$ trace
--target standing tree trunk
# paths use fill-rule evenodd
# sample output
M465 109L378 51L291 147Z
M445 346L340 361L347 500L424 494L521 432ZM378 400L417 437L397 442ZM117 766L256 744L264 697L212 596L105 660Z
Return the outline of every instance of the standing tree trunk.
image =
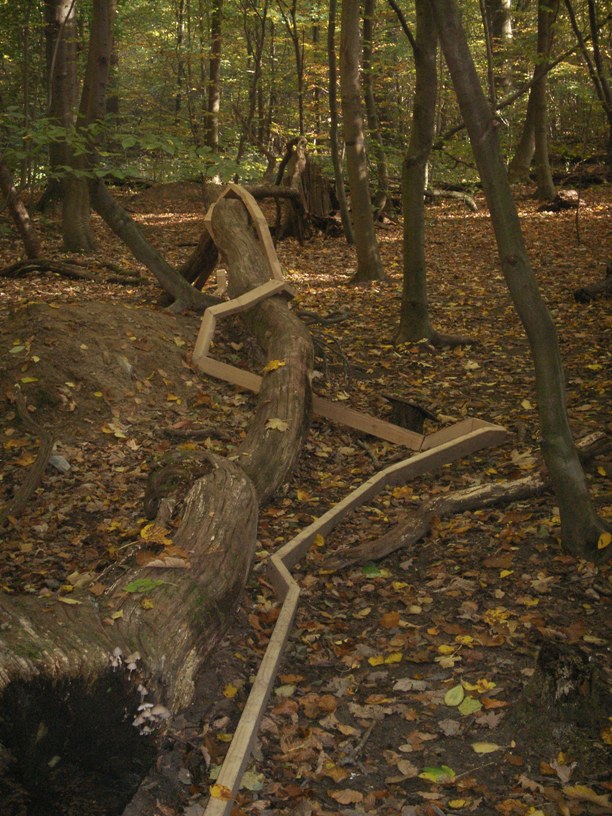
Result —
M543 74L536 84L533 89L535 97L535 153L534 157L537 183L536 196L542 200L552 200L556 193L550 165L548 145L547 83L547 69L554 37L554 24L559 8L559 0L538 0L538 64L542 60Z
M60 187L62 202L62 225L64 248L69 251L88 252L95 248L95 242L91 228L87 181L82 172L85 164L83 157L76 156L71 141L74 134L77 91L76 63L77 51L76 4L73 0L46 0L45 8L46 24L46 38L49 102L48 108L50 118L64 129L64 138L50 145L50 162L52 170L60 175Z
M427 166L435 133L435 119L437 88L437 32L432 10L427 0L416 0L416 38L414 50L415 70L416 74L411 132L409 144L402 168L402 206L404 219L403 234L403 287L399 330L396 342L417 341L423 338L432 339L435 333L430 323L427 296L425 249L424 245L425 197Z
M297 96L298 108L298 131L300 136L304 135L304 52L297 20L297 0L291 0L291 5L285 0L276 0L288 34L293 46L296 71Z
M496 88L505 94L509 92L511 82L507 62L507 49L513 38L511 8L512 0L484 0L485 8L490 35L494 64L494 83Z
M210 48L208 95L206 142L213 152L219 152L219 118L221 85L220 78L222 35L222 14L223 0L213 0L211 13Z
M350 246L355 242L352 225L349 214L339 146L338 127L337 82L337 69L335 37L337 4L337 0L330 0L329 10L327 44L328 54L329 86L330 138L330 147L332 162L334 170L335 190L338 202L343 230L347 242Z
M517 211L506 175L497 138L494 116L483 93L460 20L460 15L455 0L429 0L434 11L442 47L470 139L489 207L504 276L529 342L535 366L536 389L540 421L543 454L560 510L562 541L564 548L575 555L600 560L603 552L598 550L599 536L606 528L595 512L590 499L583 470L574 445L566 411L565 384L557 336L550 314L540 293L526 252Z
M360 4L354 0L342 0L340 57L342 110L351 200L352 218L356 243L357 261L357 270L352 282L357 283L384 279L384 272L379 253L372 212L361 103L361 93L359 76L360 37L359 32Z
M364 95L368 126L372 149L376 164L377 187L374 199L376 211L380 213L386 210L390 209L388 193L389 187L388 171L385 151L374 92L373 71L373 37L376 0L365 0L364 9L363 32L363 73Z
M607 147L608 161L612 163L612 94L601 57L599 41L599 27L597 19L596 10L593 0L589 0L589 18L591 38L593 45L593 56L589 51L584 37L578 25L574 9L571 0L565 0L566 6L574 34L575 35L589 74L608 123L608 140Z
M553 39L553 23L558 10L559 0L538 0L538 27L536 63L529 95L526 115L522 132L515 154L508 167L508 175L511 181L528 181L531 164L535 155L537 179L537 196L548 200L554 198L555 192L548 156L547 109L546 92L548 68Z

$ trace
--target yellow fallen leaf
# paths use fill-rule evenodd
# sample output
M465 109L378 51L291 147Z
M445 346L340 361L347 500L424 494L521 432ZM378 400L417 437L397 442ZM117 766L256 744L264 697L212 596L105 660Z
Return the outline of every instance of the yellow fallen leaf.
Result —
M385 661L385 660L384 656L380 655L376 655L368 658L368 662L372 667L383 665Z
M574 786L567 786L563 787L563 793L570 798L589 802L603 808L608 809L612 806L608 795L598 795L590 788L584 785L576 785Z
M228 801L232 799L232 795L231 791L227 786L221 785L217 783L209 787L210 796L213 798Z
M152 522L142 527L140 531L140 537L145 541L164 545L172 543L172 539L168 537L169 531L165 528Z
M235 697L239 689L231 683L227 683L223 691L223 694L226 698L231 699Z
M605 531L600 534L597 545L598 550L602 550L607 548L610 544L612 540L612 533Z
M154 603L150 598L146 598L146 597L141 600L140 605L142 609L148 610L154 608Z
M269 361L262 369L262 373L268 373L276 370L282 367L286 366L286 361L274 359Z
M281 432L285 432L288 428L288 423L280 418L271 418L266 421L265 428L268 429L272 429L277 430Z
M450 707L454 707L458 706L464 700L465 692L462 684L458 684L450 689L445 693L444 700L445 705Z
M472 749L478 754L485 754L492 753L501 749L500 745L494 743L484 742L476 742L471 745Z
M61 596L57 598L58 601L67 605L81 605L82 601L76 599L71 597L65 596Z
M34 377L30 377L26 376L21 378L21 383L25 384L37 382L39 381L38 378Z
M455 650L455 647L449 645L443 644L442 644L437 647L438 654L439 653L443 655L448 655L452 654Z
M384 662L386 664L391 664L400 663L403 658L403 653L399 652L392 652L385 657Z
M121 619L124 617L124 613L122 609L111 614L111 618L113 621L116 620Z
M526 399L522 400L521 405L525 410L531 410L533 409L533 405L531 404L529 400Z

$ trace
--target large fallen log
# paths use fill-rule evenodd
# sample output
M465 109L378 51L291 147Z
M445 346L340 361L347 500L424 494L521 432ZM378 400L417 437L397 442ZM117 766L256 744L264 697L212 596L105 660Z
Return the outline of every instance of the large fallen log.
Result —
M99 813L94 799L107 801L106 814L120 814L135 792L157 751L148 734L191 701L198 671L223 632L246 581L255 547L258 507L288 477L309 425L311 350L308 334L282 297L274 297L252 309L247 318L269 359L284 359L284 367L265 376L252 426L233 463L212 455L201 458L197 481L177 500L183 515L172 541L186 556L172 566L161 559L140 567L127 564L105 579L110 585L104 596L96 599L85 590L47 599L0 595L0 801L13 803L7 813L23 813L26 800L52 813ZM229 267L231 293L247 292L269 276L268 266L241 202L223 200L215 211L215 237ZM128 812L147 813L146 797ZM269 419L283 419L282 433Z

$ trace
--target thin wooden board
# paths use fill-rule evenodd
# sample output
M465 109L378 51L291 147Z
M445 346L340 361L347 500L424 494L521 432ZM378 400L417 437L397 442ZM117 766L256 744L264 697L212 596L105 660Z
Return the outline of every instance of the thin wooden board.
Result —
M203 316L198 336L194 348L193 359L196 364L198 359L207 355L210 347L210 343L216 327L216 321L221 318L226 317L245 311L264 300L282 292L287 292L290 288L285 281L269 280L254 289L228 301L207 308Z
M287 641L292 628L299 600L300 589L293 579L281 609L275 626L227 753L216 781L220 787L231 792L231 799L217 798L211 797L203 816L229 816L233 807L233 801L239 789L241 779L251 754L258 733L259 725L264 713Z
M234 799L254 745L258 730L295 617L300 591L289 570L306 554L316 535L328 534L346 515L383 490L386 485L402 483L433 468L455 460L469 453L504 442L508 433L500 426L489 425L479 420L475 423L480 426L456 438L443 443L439 447L418 453L407 459L383 469L366 481L313 523L296 536L269 559L268 568L269 577L282 605L274 630L216 783L231 793L231 799L210 798L203 816L230 816Z
M241 199L252 219L273 278L279 280L284 281L282 269L272 240L267 222L257 202L251 194L240 185L229 183L222 192L217 201L210 206L204 218L205 225L214 241L214 235L212 225L212 214L216 203L224 197L235 197Z
M503 427L491 426L478 429L429 450L418 453L409 458L385 468L363 483L337 504L281 548L276 554L286 567L290 569L304 556L316 535L326 535L350 512L381 492L386 486L399 484L456 460L481 449L501 444L507 439L507 432Z

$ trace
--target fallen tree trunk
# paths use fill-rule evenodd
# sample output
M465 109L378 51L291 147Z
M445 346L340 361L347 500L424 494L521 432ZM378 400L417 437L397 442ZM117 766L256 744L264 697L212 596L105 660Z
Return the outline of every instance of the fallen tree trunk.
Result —
M575 290L574 295L575 300L580 303L587 303L600 298L608 298L612 296L612 262L609 262L606 271L606 276L602 279Z
M426 503L417 511L409 515L405 521L397 525L386 534L373 541L367 541L357 547L339 553L326 564L326 568L336 570L380 559L403 547L414 544L430 532L434 518L443 518L457 513L490 507L536 497L551 489L550 479L541 473L537 473L512 481L503 481L472 487L436 498ZM577 442L577 449L583 462L603 453L609 445L605 434L597 432L585 437Z
M15 814L26 799L54 813L70 813L72 793L81 803L79 812L121 814L157 752L148 737L162 722L189 704L198 672L226 626L247 578L255 546L258 504L284 482L298 454L309 424L311 350L307 332L290 312L284 299L276 296L252 309L248 317L270 360L283 356L284 367L265 376L253 426L238 452L236 464L212 455L203 456L198 478L181 501L182 520L172 540L185 555L171 566L161 558L143 567L124 566L118 570L105 594L97 600L84 591L47 599L0 596L0 801L15 801ZM232 292L248 291L270 275L241 203L223 200L216 211L215 235L229 265ZM281 417L288 427L280 433L269 420ZM93 803L97 797L106 800L106 809L100 812ZM66 769L74 769L77 776L67 785ZM100 793L100 774L108 781L104 794Z
M23 203L15 186L10 170L0 157L0 190L5 198L9 211L22 240L28 258L37 258L40 254L40 242L37 234L26 207Z

